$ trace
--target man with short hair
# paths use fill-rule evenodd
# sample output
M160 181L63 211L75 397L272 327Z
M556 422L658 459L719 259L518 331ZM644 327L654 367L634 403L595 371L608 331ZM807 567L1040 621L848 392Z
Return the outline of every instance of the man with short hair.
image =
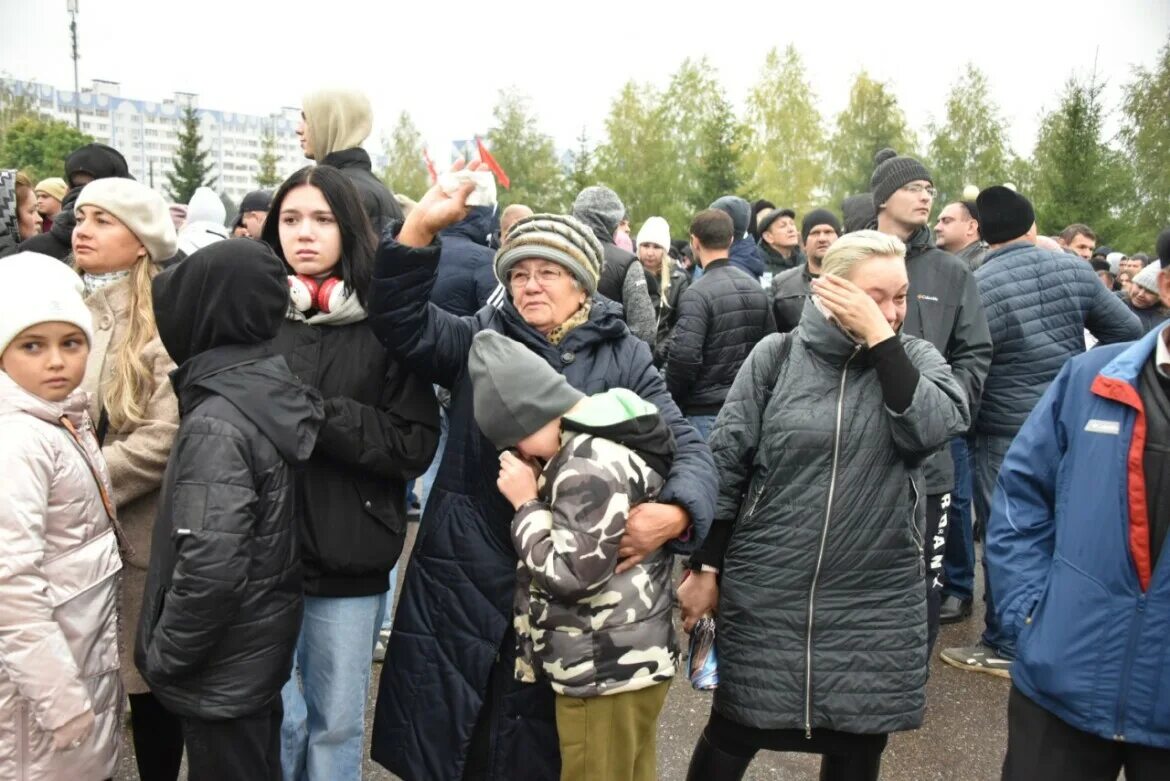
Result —
M974 498L978 517L988 519L992 495L1006 450L1043 393L1068 359L1083 352L1085 328L1104 344L1125 341L1141 336L1137 320L1112 293L1105 289L1088 264L1035 246L1035 214L1030 202L1018 193L999 185L982 191L976 200L983 220L982 233L991 248L975 278L987 317L995 349L972 429L972 460L975 483ZM990 587L986 591L986 627L978 646L944 649L941 659L952 666L1008 677L1015 652L1014 633L998 623L1000 593ZM968 575L973 582L975 556L971 550Z
M37 204L37 211L42 219L42 233L50 232L54 217L61 211L63 201L68 191L68 186L63 178L53 177L38 182L34 188Z
M770 286L777 276L804 263L805 259L800 248L801 239L796 227L794 210L787 208L767 210L758 216L758 229L760 236L757 246L758 253L764 264L765 285Z
M811 281L820 275L822 262L830 247L841 234L841 223L833 213L826 209L816 209L806 214L802 221L801 235L804 245L805 262L795 268L783 272L773 278L771 288L773 314L779 333L791 332L799 323L805 302L811 290Z
M977 206L971 201L956 201L944 207L940 213L934 229L937 247L954 255L968 264L973 272L982 262L987 250L987 244L980 238Z
M902 332L930 341L942 355L965 390L971 410L976 410L992 352L991 338L975 281L968 264L934 246L928 224L935 191L930 172L916 159L899 155L887 148L878 153L871 183L877 230L899 238L907 245L906 264L909 281L909 298ZM951 452L947 449L935 453L923 464L927 526L924 542L928 612L929 645L932 649L938 631L941 602L941 574L946 535L947 515L954 483L954 467Z
M501 243L510 230L516 223L522 219L533 216L534 212L529 206L522 204L512 204L504 208L500 216L499 235Z
M1075 223L1066 227L1057 237L1058 244L1087 261L1092 257L1098 236L1087 225Z
M271 204L272 193L264 190L258 190L247 193L241 201L235 223L243 226L246 236L256 239L260 239L262 230Z
M375 235L380 237L384 228L391 220L403 220L403 213L389 188L373 174L370 156L361 146L372 130L372 108L366 94L353 89L332 88L315 91L303 96L301 120L296 129L305 157L340 170L356 187Z
M698 213L690 226L691 249L705 271L680 297L678 314L663 375L668 389L683 413L706 440L740 367L756 344L776 329L768 298L757 280L731 264L728 255L733 242L734 226L730 217L721 209L711 208Z
M1011 671L1012 687L1008 703L1008 742L1002 777L1004 781L1116 779L1124 767L1126 779L1170 779L1170 667L1167 663L1167 638L1170 634L1170 568L1164 560L1170 517L1170 330L1165 325L1133 343L1099 347L1067 361L1019 431L1004 457L987 531L986 560L999 625L1020 651ZM1170 305L1170 277L1164 258L1158 286L1162 302Z
M725 195L715 200L709 207L721 210L732 219L734 240L727 254L731 264L760 282L765 270L764 263L758 254L755 243L748 232L752 207L745 199L731 195ZM698 275L703 273L701 268Z
M1141 253L1136 253L1135 255L1121 258L1119 262L1119 273L1124 272L1129 272L1131 279L1143 269L1150 261L1149 257Z

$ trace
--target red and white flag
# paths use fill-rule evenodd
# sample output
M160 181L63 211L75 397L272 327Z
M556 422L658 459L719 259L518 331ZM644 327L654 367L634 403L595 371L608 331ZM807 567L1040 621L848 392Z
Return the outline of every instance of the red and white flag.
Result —
M493 172L500 184L506 189L510 189L510 180L502 168L486 148L481 140L477 135L476 140L477 149L480 161L485 164Z

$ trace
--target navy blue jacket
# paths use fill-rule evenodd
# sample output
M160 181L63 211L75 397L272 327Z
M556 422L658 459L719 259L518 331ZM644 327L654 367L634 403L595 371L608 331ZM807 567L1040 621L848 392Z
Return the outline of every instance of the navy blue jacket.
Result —
M437 275L431 293L431 302L448 312L461 316L474 314L484 305L498 284L493 268L494 251L489 248L492 226L492 211L490 207L472 207L464 220L449 227L440 233L442 243Z
M1016 636L1017 655L1012 667L1013 684L1028 698L1077 729L1105 738L1170 749L1170 668L1165 651L1170 631L1170 567L1164 554L1152 569L1143 460L1147 419L1137 383L1163 329L1156 330L1134 343L1098 348L1068 361L1040 400L1008 450L999 475L987 529L986 561L997 614L1004 630Z
M765 270L764 260L760 256L753 241L749 237L736 239L729 249L729 259L732 265L742 270L758 282L760 281Z
M470 381L466 370L471 340L476 332L490 328L522 343L559 371L586 395L625 386L656 405L674 434L679 452L658 501L677 503L688 511L694 525L688 544L672 543L674 552L688 551L707 533L714 511L716 476L711 452L671 399L644 342L630 334L617 304L596 296L588 322L570 331L556 347L523 321L509 301L460 319L429 303L440 249L436 246L412 250L386 237L379 248L370 298L370 325L389 351L413 369L452 391L449 439L412 554L379 687L372 741L372 758L407 781L445 781L463 778L477 723L484 714L473 757L485 754L487 768L475 778L556 781L560 768L553 695L548 683L524 684L514 681L515 642L511 624L517 560L509 533L514 510L497 490L498 454L474 422Z
M1142 334L1137 320L1115 296L1103 286L1090 265L1073 256L1040 248L1021 240L1003 246L988 254L974 274L993 342L993 355L973 429L979 433L1007 437L1014 436L1038 400L1068 359L1085 351L1084 328L1088 328L1103 344L1136 339Z

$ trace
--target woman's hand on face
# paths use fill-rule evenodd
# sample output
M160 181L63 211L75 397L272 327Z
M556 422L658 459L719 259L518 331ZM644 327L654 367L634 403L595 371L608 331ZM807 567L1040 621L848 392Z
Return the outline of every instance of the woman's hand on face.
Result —
M439 231L464 219L469 211L465 201L475 189L474 182L467 181L451 194L446 193L438 183L434 184L410 212L406 219L397 239L403 245L415 247L424 247L430 244ZM475 161L466 166L460 159L452 167L451 172L457 172L466 168L471 171L479 170L482 165L481 161Z
M871 347L894 335L894 331L874 300L864 291L848 279L834 275L824 275L812 281L813 292L818 295L823 305L840 323L850 333L863 340Z
M716 573L691 571L677 589L684 631L690 633L698 619L715 613L718 605L719 589Z
M531 464L518 458L512 451L505 451L500 454L500 470L496 486L509 502L517 509L526 502L538 498L536 471Z

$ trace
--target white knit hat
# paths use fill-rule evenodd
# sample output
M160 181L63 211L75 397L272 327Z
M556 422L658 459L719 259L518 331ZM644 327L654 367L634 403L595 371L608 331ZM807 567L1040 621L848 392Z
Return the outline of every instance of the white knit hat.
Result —
M91 313L83 300L84 287L80 276L63 263L47 255L28 251L17 253L3 260L3 268L10 279L18 280L26 293L10 297L0 311L0 352L4 351L20 333L31 326L45 322L64 322L77 325L84 333L91 345L94 339Z
M92 181L83 188L75 204L75 210L80 211L81 207L88 205L96 206L111 214L126 226L144 246L153 262L161 263L175 256L177 245L177 238L168 205L159 194L145 185L134 180L122 178L105 178Z
M668 222L662 217L654 216L647 219L637 234L637 245L648 243L654 244L665 249L669 250L671 246L671 240Z
M1159 294L1159 276L1162 270L1160 262L1156 260L1150 263L1134 276L1132 283L1137 285L1156 294Z

